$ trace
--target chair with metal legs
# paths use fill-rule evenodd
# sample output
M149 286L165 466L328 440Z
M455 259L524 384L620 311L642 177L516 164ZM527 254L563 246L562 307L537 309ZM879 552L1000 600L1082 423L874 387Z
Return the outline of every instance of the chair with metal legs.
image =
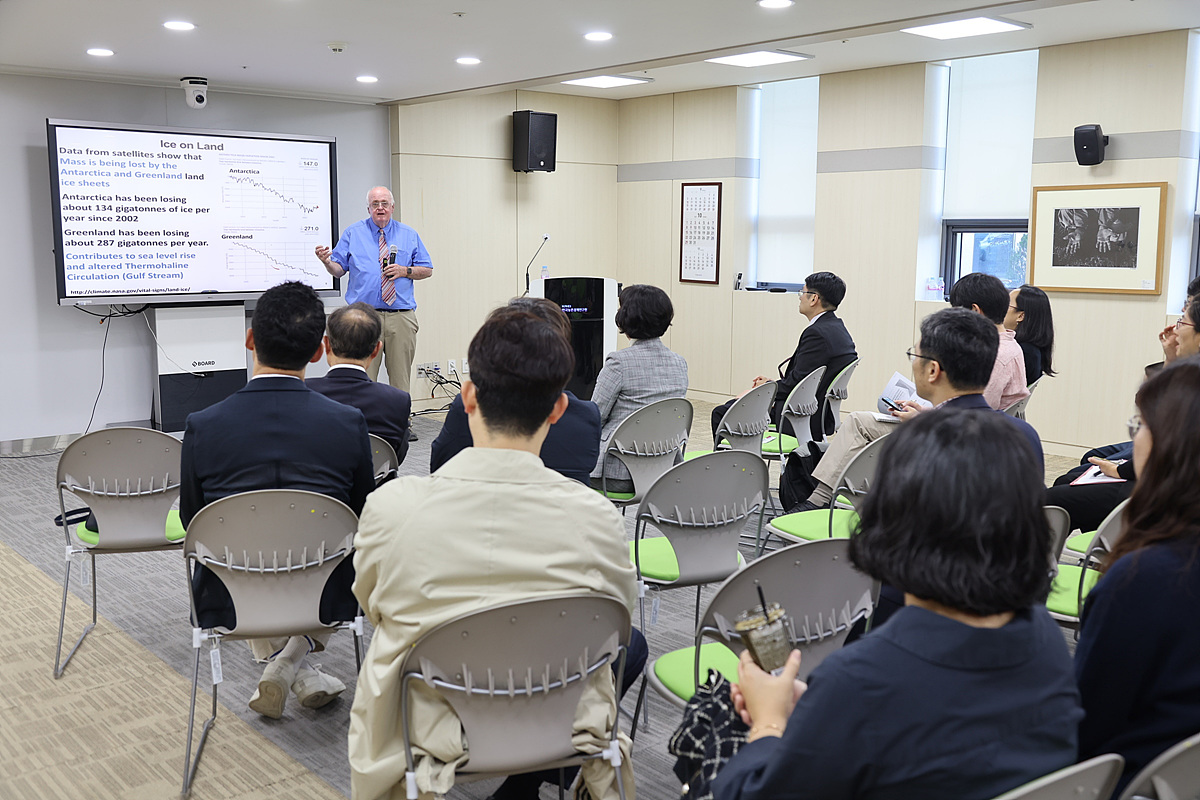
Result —
M206 505L190 520L184 545L193 628L192 640L195 656L182 791L185 797L189 794L206 741L216 717L222 641L317 635L347 628L354 633L356 665L361 667L361 637L364 629L361 610L353 620L322 620L320 611L322 596L329 578L343 561L350 558L359 519L347 505L326 495L300 490L272 489L235 494ZM219 580L228 591L235 611L235 625L230 628L201 617L198 611L191 567L212 571L208 578ZM208 641L212 666L212 711L205 722L193 757L192 746L202 647Z
M87 434L69 445L60 456L55 481L66 541L66 566L53 676L59 678L89 632L97 623L97 583L95 571L96 555L180 549L184 534L177 512L170 509L179 496L180 441L165 433L146 428L118 427ZM61 653L73 558L82 555L90 558L92 619L63 661ZM68 524L63 492L69 492L87 503L96 522Z
M627 793L619 770L623 759L619 739L619 715L614 707L606 740L595 752L581 752L573 741L574 722L583 690L596 671L622 673L630 630L630 611L616 598L595 593L547 596L474 611L441 624L421 636L406 653L400 669L402 677L400 718L406 762L407 797L418 797L414 752L413 686L422 683L450 704L461 723L470 758L455 773L456 779L474 780L577 765L591 759L605 758L615 768L618 791L622 800ZM565 792L560 779L559 800Z

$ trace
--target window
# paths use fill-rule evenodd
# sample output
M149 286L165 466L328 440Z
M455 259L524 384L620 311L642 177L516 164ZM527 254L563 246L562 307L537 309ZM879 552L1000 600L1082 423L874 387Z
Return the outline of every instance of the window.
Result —
M943 222L943 295L948 297L948 291L953 282L963 275L978 272L995 275L1009 289L1014 289L1026 282L1029 251L1028 220L957 220Z
M757 257L751 260L745 286L749 288L774 288L797 289L814 269L814 227L816 196L817 124L819 94L819 77L764 84L761 90L759 121L759 171L755 238Z
M941 275L943 298L957 278L972 271L997 275L1010 289L1025 283L1028 263L1028 221L1032 179L1032 156L1038 56L1037 50L950 61Z

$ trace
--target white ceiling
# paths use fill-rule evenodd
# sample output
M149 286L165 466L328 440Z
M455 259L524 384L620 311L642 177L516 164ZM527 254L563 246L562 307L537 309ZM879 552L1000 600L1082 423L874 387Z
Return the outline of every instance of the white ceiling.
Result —
M1024 0L1015 3L980 0L800 0L788 10L764 10L750 0L375 0L208 0L202 3L179 0L0 0L0 71L177 87L180 76L206 76L213 92L231 91L376 102L412 102L451 94L514 87L613 98L762 82L899 63L936 60L1174 29L1200 27L1200 0ZM899 32L905 26L979 15L1001 16L1032 25L1030 30L942 42ZM751 50L787 48L814 55L814 60L754 69L704 63L702 58ZM562 79L615 72L652 77L654 83L614 90L594 90L560 85ZM177 18L195 23L194 32L168 32L161 23ZM601 43L584 41L583 34L595 30L610 31L614 39ZM110 48L116 55L101 59L84 53L90 47ZM469 55L482 59L480 66L463 67L454 60ZM378 84L361 84L354 79L363 73L378 76ZM327 44L345 42L345 52L335 54Z

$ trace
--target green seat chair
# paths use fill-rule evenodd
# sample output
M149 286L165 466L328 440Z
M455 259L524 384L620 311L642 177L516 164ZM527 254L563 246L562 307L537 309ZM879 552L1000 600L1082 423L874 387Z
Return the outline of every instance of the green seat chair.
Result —
M732 681L736 681L738 658L744 646L734 627L738 614L760 607L759 587L769 603L779 603L789 616L793 643L803 654L800 678L804 678L830 654L840 648L854 625L871 614L877 591L871 579L853 569L848 557L848 542L837 539L786 547L758 559L723 582L711 600L697 629L693 645L666 653L647 665L645 679L637 702L640 708L647 684L674 706L682 708L695 692L697 686L713 668Z
M63 451L57 467L56 487L66 540L66 568L53 676L59 677L97 621L97 579L95 567L97 555L180 549L184 540L178 514L170 509L179 496L181 442L168 434L147 428L115 427L81 436ZM91 583L91 620L63 661L61 652L73 557L83 555L90 559ZM86 522L73 526L67 525L64 492L69 492L85 502L95 517L96 528L88 528Z
M833 419L834 434L841 426L840 408L842 401L848 398L848 384L861 359L855 359L840 371L829 385L826 391L821 412L821 420ZM828 435L816 442L816 446L823 452L828 448Z
M1079 622L1085 598L1102 575L1095 567L1111 549L1110 542L1114 541L1120 530L1123 515L1128 499L1117 506L1101 523L1092 537L1092 541L1079 564L1056 564L1057 570L1047 602L1047 609L1055 620L1062 626L1074 630L1077 638Z
M798 451L803 455L808 454L813 441L811 429L811 418L823 409L821 399L817 396L820 382L823 378L827 367L821 366L811 372L797 384L786 400L781 416L781 429L786 429L785 422L789 425L794 435L790 436L774 430L764 434L762 450L765 458L781 459L792 452Z
M615 459L624 464L632 477L634 492L609 491L606 478L602 478L602 486L598 491L620 508L637 504L658 478L682 460L693 418L693 407L686 398L668 398L645 406L633 412L621 422L610 437L603 460Z
M784 515L771 520L766 526L768 538L772 535L791 542L813 541L829 538L849 538L858 522L857 511L866 495L874 478L878 457L887 439L886 435L867 444L846 466L835 484L830 507Z
M770 412L774 401L776 382L769 381L746 393L731 405L714 432L714 450L725 449L739 450L763 456L762 447L764 436L771 427ZM684 458L691 459L712 451L689 451Z

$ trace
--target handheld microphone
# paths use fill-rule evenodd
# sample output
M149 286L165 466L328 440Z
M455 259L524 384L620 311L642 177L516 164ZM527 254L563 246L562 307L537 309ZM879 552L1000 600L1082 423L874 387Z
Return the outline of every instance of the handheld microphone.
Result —
M395 265L398 251L397 245L390 245L389 252L388 265Z
M550 238L549 234L543 234L542 242L527 265L525 272L525 291L523 296L529 295L530 283L529 271L532 264L536 259L542 248L549 239Z

